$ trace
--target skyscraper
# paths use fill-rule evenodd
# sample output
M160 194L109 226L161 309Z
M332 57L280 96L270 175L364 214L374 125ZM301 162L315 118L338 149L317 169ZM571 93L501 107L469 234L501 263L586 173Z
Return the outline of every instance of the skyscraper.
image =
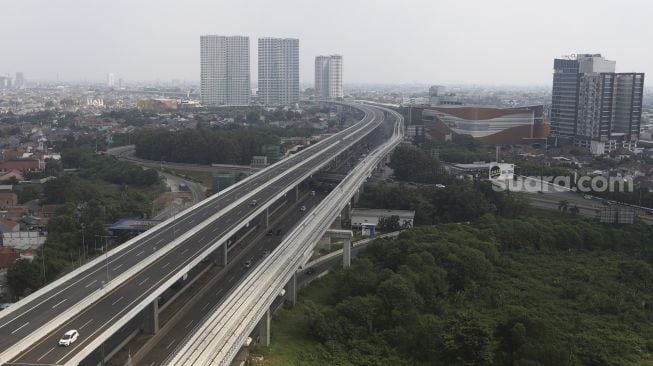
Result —
M14 87L20 89L24 87L25 85L24 73L22 72L16 72L15 75Z
M604 59L600 54L580 54L566 59L554 59L554 66L551 115L551 135L563 141L571 142L577 146L589 148L593 154L602 154L620 147L635 148L639 135L639 127L641 119L644 73L615 73L615 62Z
M249 38L245 36L231 36L205 35L200 37L201 51L201 102L206 105L249 105L251 91L250 86L249 55Z
M115 83L115 76L113 73L109 73L106 75L106 79L107 87L111 88L114 87Z
M344 95L342 83L342 75L343 61L341 55L331 55L329 56L317 56L315 59L315 94L317 98L342 98Z
M266 105L286 105L295 103L299 101L299 39L263 38L258 39L258 93L260 103Z

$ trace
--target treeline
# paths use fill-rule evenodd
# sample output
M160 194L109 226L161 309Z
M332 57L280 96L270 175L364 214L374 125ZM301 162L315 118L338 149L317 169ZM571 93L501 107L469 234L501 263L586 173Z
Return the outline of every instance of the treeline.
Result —
M63 151L62 160L64 168L70 168L79 169L79 176L86 179L95 180L101 180L115 184L122 184L138 186L149 186L158 182L158 173L152 169L144 169L132 163L120 161L108 155L99 155L88 149L69 149Z
M613 365L645 364L653 351L653 274L651 251L653 228L643 224L620 227L605 226L585 219L567 217L556 219L531 218L523 219L496 219L489 215L474 225L452 224L411 229L395 241L376 241L354 261L350 269L338 270L307 289L309 300L301 299L305 317L304 328L313 339L319 342L319 348L301 355L308 365Z
M527 206L514 195L494 191L490 183L486 181L469 182L459 181L440 189L433 186L419 186L407 184L381 184L366 186L364 193L360 195L358 207L410 210L415 210L415 225L429 225L441 223L473 221L487 214L494 214L509 217L517 217L525 212Z
M443 161L451 163L471 163L481 161L489 162L495 160L495 156L488 146L468 135L458 135L454 134L451 141L439 141L433 140L427 141L421 144L421 148L430 151L437 151L439 158Z
M250 164L252 156L261 155L261 147L266 144L279 144L279 137L266 129L211 129L201 127L197 129L191 129L175 132L161 129L155 130L142 130L137 133L134 140L136 147L136 155L141 158L152 160L174 162L205 164L219 163L226 164Z

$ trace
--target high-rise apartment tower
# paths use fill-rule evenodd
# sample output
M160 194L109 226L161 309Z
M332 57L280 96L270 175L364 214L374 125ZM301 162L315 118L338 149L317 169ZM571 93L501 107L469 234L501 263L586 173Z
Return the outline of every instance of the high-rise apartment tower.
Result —
M343 81L343 60L341 55L332 55L328 56L317 56L315 59L315 94L317 98L325 98L329 99L338 98L342 98L344 95L342 83Z
M258 41L258 90L259 102L264 105L287 105L299 102L299 40L288 38L260 38Z
M202 103L206 105L249 105L251 91L250 86L249 51L249 38L245 36L229 36L205 35L200 37L201 59L201 85L200 90Z

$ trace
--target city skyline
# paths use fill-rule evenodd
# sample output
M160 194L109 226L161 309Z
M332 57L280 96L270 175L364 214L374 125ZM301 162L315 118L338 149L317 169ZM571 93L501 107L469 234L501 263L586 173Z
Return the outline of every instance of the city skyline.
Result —
M13 15L0 28L6 34L19 34L19 37L7 37L0 62L0 74L22 71L32 80L103 80L106 73L111 72L125 80L180 80L198 82L200 75L196 38L203 34L246 35L253 39L265 37L298 38L302 44L300 52L300 83L309 83L313 80L312 59L319 54L342 54L347 56L347 83L501 84L550 85L552 81L551 58L574 52L601 53L611 59L620 59L618 72L648 72L653 62L653 53L642 46L651 35L651 31L638 25L645 23L648 6L644 1L629 1L592 7L588 1L570 2L555 1L526 3L510 0L489 3L474 1L459 4L450 0L439 2L409 1L400 13L390 1L350 3L339 1L316 5L293 1L275 2L273 6L260 0L245 4L220 4L198 1L181 4L165 1L156 3L116 1L105 9L90 8L75 0L64 0L55 4L42 1L16 2L4 6L5 13ZM257 74L256 49L249 54L253 74ZM219 27L212 20L216 14L222 15ZM565 12L555 11L563 5ZM337 20L338 27L331 26Z

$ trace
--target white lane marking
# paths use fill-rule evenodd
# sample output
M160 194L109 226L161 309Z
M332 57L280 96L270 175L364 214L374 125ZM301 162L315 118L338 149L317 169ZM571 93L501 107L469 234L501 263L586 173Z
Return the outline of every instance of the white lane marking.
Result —
M173 339L166 347L165 349L168 350L174 343L176 339Z
M113 268L113 271L115 271L119 269L121 267L122 267L123 264L122 263L117 266Z
M221 289L216 293L216 297L219 297L223 291L225 289Z
M229 223L231 220L231 218L226 218L225 221L227 223Z
M148 277L146 278L139 283L138 282L138 286L140 286L146 282L150 277Z
M230 277L228 282L232 282L234 280L236 276L235 275Z
M139 256L145 252L143 249L142 251L136 254L136 256Z
M93 281L86 285L85 288L87 288L91 286L95 283L97 282L97 280L93 280Z
M11 332L11 334L15 334L17 332L21 329L29 324L29 322L28 322L24 324L18 328Z
M164 241L164 239L162 238L160 239L156 242L157 245Z
M116 305L117 303L121 301L124 297L122 296L114 302L113 301L112 306Z
M206 303L201 310L204 311L210 304L211 303Z
M218 229L218 227L215 227L212 231L212 232L216 232Z
M78 330L82 330L84 328L95 319L91 319L78 328Z
M40 357L37 360L37 362L44 358L46 356L56 348L54 347L53 347L45 353Z
M188 329L192 324L194 321L195 320L190 320L188 324L186 325L184 329Z
M63 300L52 306L52 309L56 308L58 306L64 302L67 301L67 298Z
M167 268L170 264L170 262L168 262L161 268L163 269Z
M203 236L197 241L202 242L203 242L205 238L205 236Z
M180 254L182 255L188 251L188 248L187 248L183 250Z

